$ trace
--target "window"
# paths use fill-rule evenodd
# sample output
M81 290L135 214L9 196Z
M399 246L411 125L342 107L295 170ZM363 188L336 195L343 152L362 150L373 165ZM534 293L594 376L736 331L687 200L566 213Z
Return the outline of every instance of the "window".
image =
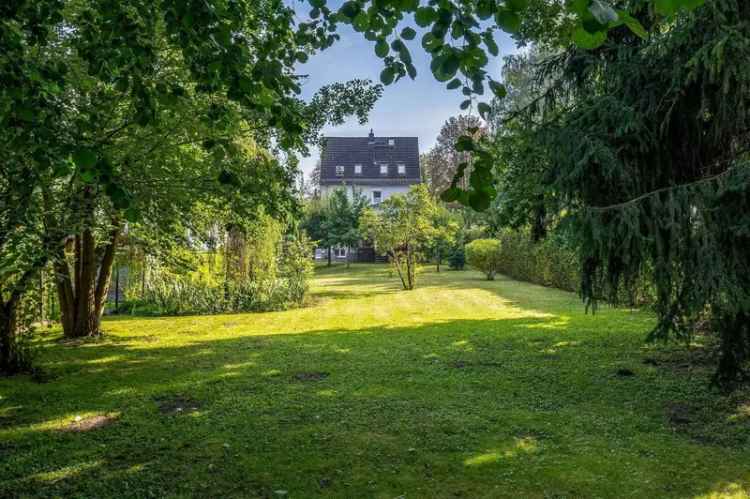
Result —
M394 147L395 145L395 139L388 139L388 144L390 147Z
M362 165L360 164L356 164L355 167L355 174L357 175L361 175L362 173Z
M388 165L386 164L380 164L380 174L383 175L387 175L388 173Z
M343 176L344 174L344 166L342 165L337 165L336 168L336 176Z
M344 247L338 247L334 248L334 256L337 258L346 258L347 253L347 249Z
M406 173L405 164L398 164L398 174L401 175L405 175Z
M372 194L372 201L373 205L379 205L382 200L382 195L381 191L373 191Z

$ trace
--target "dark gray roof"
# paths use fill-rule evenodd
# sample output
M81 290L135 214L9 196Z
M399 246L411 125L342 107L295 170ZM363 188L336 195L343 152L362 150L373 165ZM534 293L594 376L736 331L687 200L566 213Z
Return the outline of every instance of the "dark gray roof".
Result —
M407 185L419 183L421 179L420 171L418 137L376 137L372 134L368 137L327 137L322 149L320 185L332 185L344 182L348 184L389 185ZM380 164L388 164L388 175L381 174ZM399 163L405 165L405 174L401 175L397 172ZM354 171L357 164L362 165L362 173L358 175ZM337 175L336 166L344 166L343 175Z

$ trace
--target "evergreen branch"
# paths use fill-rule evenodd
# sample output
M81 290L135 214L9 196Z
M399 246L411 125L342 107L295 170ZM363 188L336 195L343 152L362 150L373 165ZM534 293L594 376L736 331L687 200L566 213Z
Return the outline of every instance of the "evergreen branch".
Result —
M615 204L606 206L599 206L587 207L588 210L598 212L610 211L611 210L623 208L630 205L635 204L647 198L657 195L661 193L689 187L713 181L727 175L733 171L733 168L729 168L724 171L715 175L709 177L705 177L688 183L675 185L662 188L648 192L630 200Z

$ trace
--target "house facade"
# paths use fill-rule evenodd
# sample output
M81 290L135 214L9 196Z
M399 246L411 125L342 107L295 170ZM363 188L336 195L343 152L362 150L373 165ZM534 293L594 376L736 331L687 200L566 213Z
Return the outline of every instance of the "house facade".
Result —
M417 137L378 137L371 131L367 137L327 137L322 148L321 158L320 187L321 196L325 196L335 189L344 188L350 196L355 191L360 192L374 207L393 195L406 193L411 186L421 182L421 175L419 159L419 146ZM354 260L371 261L374 257L374 251L366 246L359 249L357 256ZM345 260L348 256L348 248L334 248L333 257L338 260ZM315 255L319 258L327 258L327 251L322 250Z

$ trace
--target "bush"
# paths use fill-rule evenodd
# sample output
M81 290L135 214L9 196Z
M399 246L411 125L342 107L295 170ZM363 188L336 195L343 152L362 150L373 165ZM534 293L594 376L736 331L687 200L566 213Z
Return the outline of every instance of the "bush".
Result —
M578 291L580 287L580 266L576 252L562 240L552 235L542 241L533 242L527 231L514 231L508 230L500 233L499 238L502 248L498 271L514 279L525 281L569 291Z
M527 230L505 230L498 235L502 249L498 272L515 279L574 292L579 292L581 283L580 261L575 247L561 235L553 233L539 243L532 240ZM654 302L654 290L649 270L645 268L643 274L636 280L632 294L620 289L616 297L597 297L606 301L615 301L632 305L642 305Z
M449 266L451 270L463 270L466 262L466 259L463 244L454 249L452 253L449 255L448 260Z
M500 270L501 248L501 244L499 240L493 239L477 239L466 245L465 247L466 261L473 267L481 271L486 275L488 280L494 280L496 273Z

